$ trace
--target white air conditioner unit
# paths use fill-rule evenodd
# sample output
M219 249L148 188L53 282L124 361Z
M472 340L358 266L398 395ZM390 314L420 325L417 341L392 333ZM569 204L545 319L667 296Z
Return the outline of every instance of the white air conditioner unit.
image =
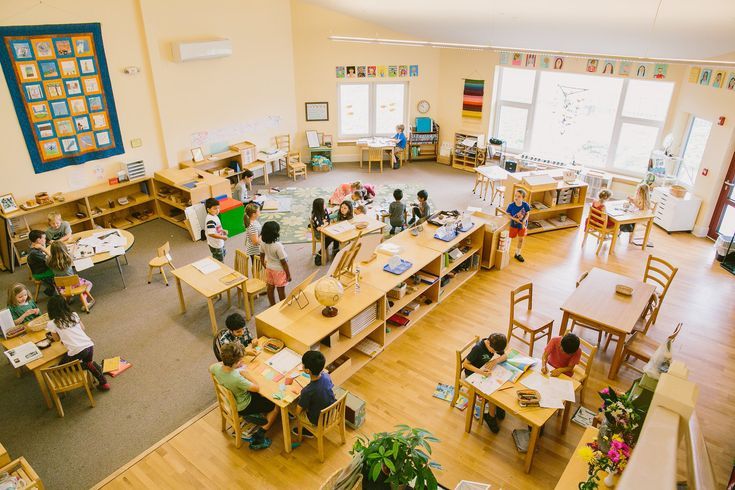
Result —
M214 39L216 40L193 42L176 42L172 43L172 51L173 57L176 62L183 62L217 58L230 56L232 53L232 42L228 39Z

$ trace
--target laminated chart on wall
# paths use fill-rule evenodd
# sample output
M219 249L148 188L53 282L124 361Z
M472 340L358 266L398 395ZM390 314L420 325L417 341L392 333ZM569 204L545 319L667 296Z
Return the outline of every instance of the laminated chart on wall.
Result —
M462 116L472 118L482 118L482 111L484 91L484 80L465 79L463 97Z
M99 23L81 24L0 27L0 61L34 170L39 173L124 153Z

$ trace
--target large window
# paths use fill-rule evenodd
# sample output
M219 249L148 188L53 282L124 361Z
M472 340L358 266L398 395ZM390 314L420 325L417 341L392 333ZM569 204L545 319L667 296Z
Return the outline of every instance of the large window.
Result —
M338 125L340 138L354 138L370 136L389 136L394 134L396 125L405 123L406 117L407 83L386 83L373 82L369 83L338 83L338 98L339 116Z
M683 147L682 157L683 161L680 167L678 176L682 183L689 186L693 185L698 174L706 145L712 126L712 122L696 117L692 117L686 133L686 138Z
M502 67L499 71L495 116L489 133L504 140L510 150L556 161L572 162L617 172L639 175L645 173L650 153L659 142L661 129L667 114L673 89L673 83L629 79L547 71L526 70Z

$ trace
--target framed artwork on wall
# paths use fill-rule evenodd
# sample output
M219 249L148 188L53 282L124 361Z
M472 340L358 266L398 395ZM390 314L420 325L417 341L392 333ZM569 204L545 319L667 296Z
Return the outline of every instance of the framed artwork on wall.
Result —
M17 204L12 194L10 193L5 195L0 196L0 209L4 215L15 211L19 209Z
M310 103L306 102L305 105L306 121L329 121L328 102L314 102Z

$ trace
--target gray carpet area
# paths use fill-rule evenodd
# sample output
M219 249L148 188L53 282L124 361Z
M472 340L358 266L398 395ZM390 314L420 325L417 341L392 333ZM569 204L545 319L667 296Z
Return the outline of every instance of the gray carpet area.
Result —
M46 410L34 377L27 373L18 380L2 355L0 362L0 441L14 457L25 456L42 478L48 489L77 489L91 487L216 401L207 368L213 361L210 325L205 300L185 286L188 312L181 315L175 285L166 287L158 276L151 285L146 284L147 262L163 242L170 241L175 265L184 265L209 254L204 242L192 242L185 231L163 220L156 220L131 229L137 240L128 255L129 265L122 267L129 287L123 289L114 261L105 263L83 272L83 276L92 281L97 302L90 315L82 314L82 319L95 343L95 359L120 355L132 362L133 367L111 382L112 390L106 393L94 392L97 407L92 410L82 392L72 392L62 401L67 417L59 418L54 410ZM308 180L299 179L296 183L282 175L272 177L271 186L332 186L358 179L376 184L401 182L425 186L437 208L449 209L480 206L484 203L471 194L474 175L431 162L415 162L396 170L368 174L356 164L341 163L330 173L309 173ZM314 269L310 243L286 245L293 278L296 284ZM28 272L25 268L12 273L0 273L0 290L4 293L12 283L26 281ZM228 241L227 264L232 264L235 248L244 246L241 234ZM228 313L226 300L216 303L217 316L222 326ZM256 312L268 307L264 296L256 305ZM41 300L40 307L45 312L47 301ZM406 203L415 200L415 196L405 196Z

